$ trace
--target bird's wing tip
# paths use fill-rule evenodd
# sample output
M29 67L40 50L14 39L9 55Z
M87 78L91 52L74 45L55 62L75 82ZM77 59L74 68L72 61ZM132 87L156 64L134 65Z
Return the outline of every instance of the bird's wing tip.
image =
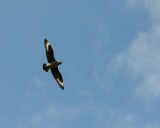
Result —
M48 42L48 41L45 37L44 42Z
M60 88L63 90L64 90L64 84L63 83L59 83Z
M61 89L65 90L64 89L64 83L63 82L59 80L59 78L56 79L56 80Z
M64 90L64 86L60 89Z

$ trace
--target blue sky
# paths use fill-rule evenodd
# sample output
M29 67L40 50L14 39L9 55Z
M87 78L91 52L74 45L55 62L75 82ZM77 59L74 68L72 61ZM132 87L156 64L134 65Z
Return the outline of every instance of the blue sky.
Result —
M0 0L0 33L1 37L0 58L1 58L0 75L1 79L0 84L0 127L5 128L54 128L52 127L61 128L126 128L160 128L160 114L159 110L160 104L160 44L160 10L159 8L160 4L159 0L92 0L30 0L24 1L16 0ZM44 38L47 38L54 48L56 59L64 62L59 68L63 76L65 87L64 91L59 88L52 76L51 73L47 73L42 70L42 64L46 62L46 58L43 44Z

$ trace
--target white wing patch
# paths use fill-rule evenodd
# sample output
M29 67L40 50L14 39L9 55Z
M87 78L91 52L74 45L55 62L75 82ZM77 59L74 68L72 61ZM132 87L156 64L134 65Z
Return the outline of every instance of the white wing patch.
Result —
M59 80L61 79L57 78L56 80L58 84L61 88L64 88L64 83Z
M50 43L47 42L46 47L46 51L49 51L49 47Z

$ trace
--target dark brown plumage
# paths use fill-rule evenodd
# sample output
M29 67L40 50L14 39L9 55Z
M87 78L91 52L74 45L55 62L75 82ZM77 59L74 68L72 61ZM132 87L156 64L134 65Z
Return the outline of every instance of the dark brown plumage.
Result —
M56 81L62 90L63 88L64 90L64 85L62 76L60 72L59 71L58 66L63 63L60 61L56 61L56 59L54 57L54 52L50 44L46 38L44 41L45 50L46 52L47 61L48 59L48 64L43 64L43 71L44 69L47 73L50 68L51 70L51 72Z

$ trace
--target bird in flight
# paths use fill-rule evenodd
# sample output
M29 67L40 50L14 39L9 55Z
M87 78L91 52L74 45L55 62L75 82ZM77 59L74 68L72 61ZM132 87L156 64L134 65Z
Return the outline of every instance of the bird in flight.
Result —
M54 52L51 45L46 38L45 40L44 40L45 52L46 50L46 55L48 62L47 64L43 64L43 70L47 72L48 72L49 68L50 69L53 76L58 84L60 88L64 90L64 85L62 76L60 72L59 71L58 66L63 63L61 61L57 61L54 57Z

